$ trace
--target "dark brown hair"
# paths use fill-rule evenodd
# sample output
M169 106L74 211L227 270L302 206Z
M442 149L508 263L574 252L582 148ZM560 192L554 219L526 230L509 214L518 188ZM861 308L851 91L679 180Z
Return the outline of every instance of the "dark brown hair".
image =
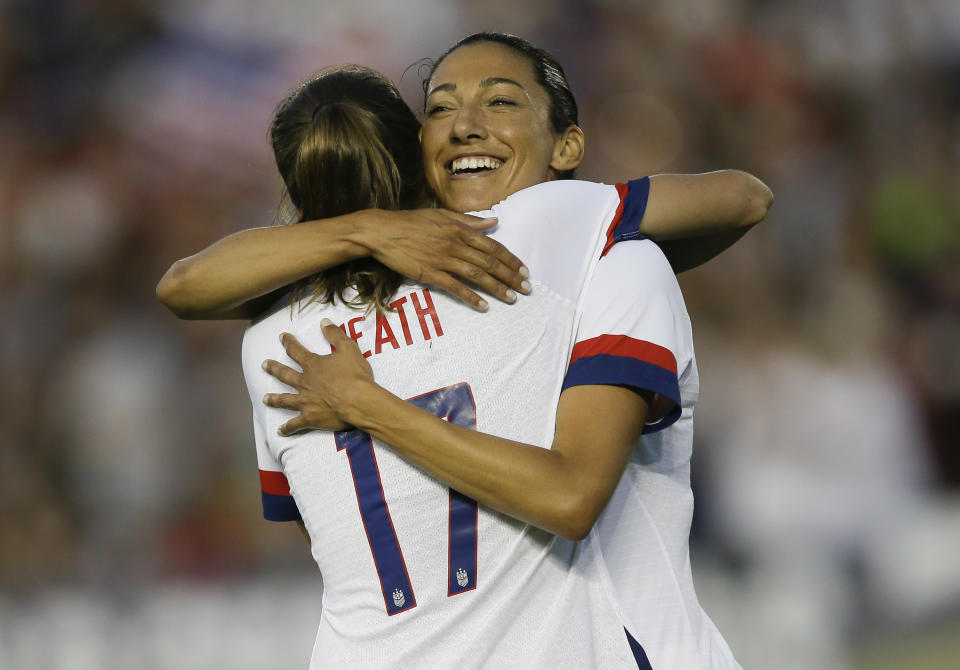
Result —
M417 207L422 198L424 181L418 133L419 123L392 83L376 71L356 65L345 65L324 70L299 86L276 109L269 131L269 137L286 194L296 211L295 222L327 218L369 208L398 209ZM294 285L293 300L300 300L309 289L311 300L333 303L337 297L350 306L384 309L402 281L401 276L372 259L359 259L304 279ZM348 286L356 289L358 295L349 301L343 298Z
M536 81L546 90L550 101L549 116L554 132L563 133L572 125L578 125L578 106L562 66L551 53L523 38L510 34L495 32L479 32L463 38L446 51L432 64L427 77L423 82L424 100L424 111L426 107L426 98L430 83L437 68L451 53L464 46L479 43L494 43L511 49L526 58L532 67ZM556 179L573 179L576 171L572 169L556 173Z

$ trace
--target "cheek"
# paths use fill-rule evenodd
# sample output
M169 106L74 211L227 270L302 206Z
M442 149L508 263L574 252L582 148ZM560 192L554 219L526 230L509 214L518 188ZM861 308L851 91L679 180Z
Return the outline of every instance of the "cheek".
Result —
M435 154L438 146L439 130L435 123L426 122L422 127L420 139L421 145L421 151L425 159Z
M538 135L532 137L528 135L519 139L515 146L522 147L518 153L518 156L522 157L523 167L525 171L536 171L545 173L549 168L549 164L552 160L554 142L549 138Z
M513 144L517 149L527 155L527 160L548 160L552 157L553 149L556 140L547 121L538 115L531 115L524 122L514 123L503 129L503 137Z

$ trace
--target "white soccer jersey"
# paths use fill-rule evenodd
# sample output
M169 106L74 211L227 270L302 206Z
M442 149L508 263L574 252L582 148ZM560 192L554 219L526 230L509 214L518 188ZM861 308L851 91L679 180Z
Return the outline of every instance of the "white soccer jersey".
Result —
M280 438L275 431L295 413L262 405L263 394L289 390L259 368L266 357L288 362L277 336L286 330L317 354L330 351L320 331L320 319L330 318L358 343L382 386L426 410L466 427L548 448L552 442L556 405L563 386L611 382L652 390L667 398L657 409L657 430L675 422L674 402L693 404L680 390L696 380L691 348L683 349L662 323L662 313L632 299L634 285L640 294L670 292L677 282L644 271L644 261L631 269L630 285L609 290L608 278L622 275L633 262L613 242L634 238L645 208L648 180L615 187L573 181L551 182L521 191L492 209L501 222L491 234L526 261L534 288L513 306L492 302L489 312L482 315L441 293L413 284L403 285L394 302L395 313L367 315L339 306L312 304L302 310L282 308L248 328L243 347L244 370L253 405L265 516L278 520L302 517L312 539L312 552L324 578L322 613L311 668L610 668L663 667L656 659L685 658L660 652L671 640L642 616L653 619L664 602L645 596L637 604L624 598L619 585L642 585L620 559L635 533L616 528L617 512L651 514L630 498L635 477L629 469L601 523L583 543L571 542L483 507L436 481L360 431L333 433L318 431ZM680 551L650 558L666 564L664 588L684 582L673 555L686 557L686 522ZM626 297L611 304L584 300L584 288L596 272L589 299ZM672 312L690 335L685 312L670 293ZM647 468L644 439L629 467ZM671 370L658 346L683 364L678 385L676 362ZM677 477L680 505L689 500L689 485ZM688 606L687 588L677 588L676 608ZM700 619L684 618L702 639ZM683 417L660 435L685 426ZM670 464L684 473L687 460ZM665 534L656 523L645 532Z
M660 249L650 240L618 242L599 264L586 291L577 336L564 386L583 384L619 384L655 392L656 398L648 412L646 427L611 500L583 545L589 545L599 558L641 668L734 670L739 667L722 637L697 601L690 570L688 544L694 500L690 488L690 463L693 433L692 414L699 388L690 321L672 269Z

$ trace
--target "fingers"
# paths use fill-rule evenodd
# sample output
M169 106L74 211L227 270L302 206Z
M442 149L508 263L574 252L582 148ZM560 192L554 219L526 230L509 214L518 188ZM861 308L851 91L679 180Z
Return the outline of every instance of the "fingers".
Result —
M268 406L276 408L281 408L293 410L300 410L299 394L285 393L268 393L263 398L263 403Z
M509 289L525 294L530 292L532 286L528 280L529 272L526 267L521 264L518 269L504 263L498 256L485 252L477 251L478 257L465 259L482 269L486 273ZM509 251L497 242L484 238L485 241L491 243L508 255L512 257Z
M309 427L305 419L300 415L282 425L278 429L278 434L282 436L287 436Z
M451 275L441 272L436 272L423 275L422 282L441 289L481 312L486 311L489 307L487 301Z
M308 357L315 354L307 349L299 342L295 336L289 333L281 333L280 338L281 343L289 356L302 367L303 367Z
M498 221L497 217L490 217L484 218L466 214L462 214L451 212L454 218L468 226L473 230L482 231L487 230L497 225Z
M334 349L340 349L343 347L352 345L359 350L358 346L354 340L350 338L337 326L329 319L325 318L321 320L322 331L324 336Z
M500 243L487 235L475 234L473 235L463 236L464 241L480 251L491 256L511 271L520 275L516 282L511 281L509 275L502 278L517 290L521 290L520 282L530 276L529 272L521 260ZM457 213L450 210L440 210L450 218L469 227L474 231L481 231L493 226L498 221L495 217L485 218L476 217L471 215Z
M520 290L519 283L529 277L529 271L520 259L499 242L485 235L474 235L467 241L473 247L493 258L506 272L503 278Z
M452 258L447 263L448 273L455 275L452 279L456 281L463 279L506 302L511 303L515 302L517 298L517 293L507 285L500 281L487 269L467 261Z
M294 370L283 364L271 359L263 361L262 367L266 372L285 384L299 390L302 374Z

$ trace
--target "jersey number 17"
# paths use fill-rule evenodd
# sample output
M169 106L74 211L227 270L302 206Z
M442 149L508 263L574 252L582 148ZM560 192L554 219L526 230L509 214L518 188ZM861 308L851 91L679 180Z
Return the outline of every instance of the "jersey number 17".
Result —
M336 432L337 451L346 450L352 474L360 512L375 565L377 570L388 615L393 615L416 607L416 600L383 491L372 440L368 433L358 430ZM449 488L448 597L476 589L477 543L477 502ZM469 384L461 383L408 399L410 403L457 425L471 429L476 428L476 406Z

